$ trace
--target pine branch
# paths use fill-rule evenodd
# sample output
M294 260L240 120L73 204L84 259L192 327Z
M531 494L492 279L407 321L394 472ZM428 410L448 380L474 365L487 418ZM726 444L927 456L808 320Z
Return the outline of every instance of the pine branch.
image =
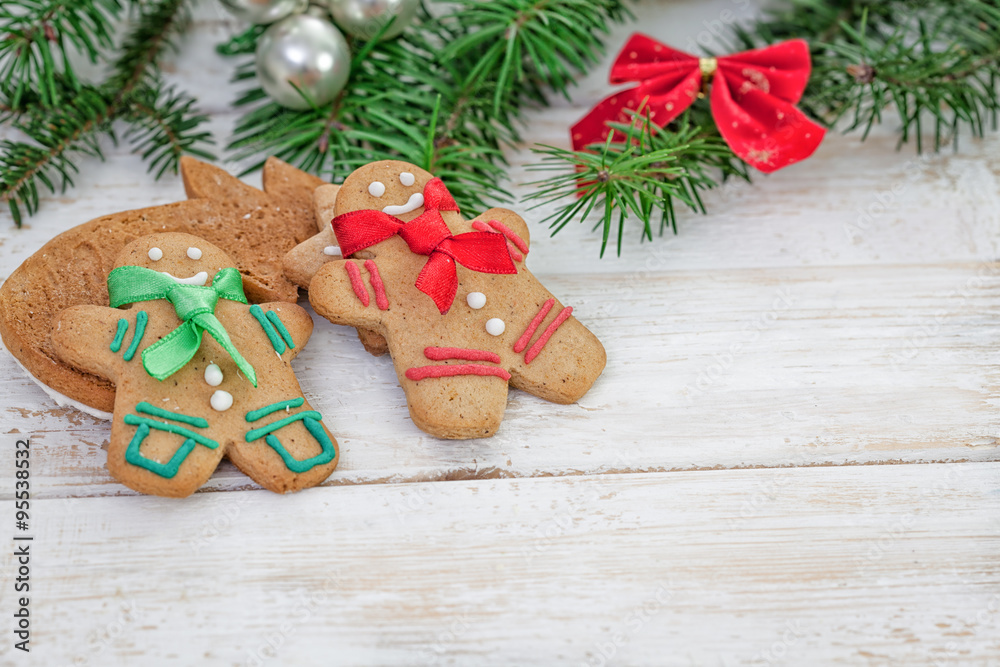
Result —
M149 162L149 171L154 172L157 179L169 170L176 173L182 155L187 154L198 156L210 160L215 157L200 147L204 144L214 144L211 134L198 128L209 118L195 109L195 100L171 87L165 87L157 80L153 85L141 87L131 95L129 105L122 117L131 124L125 136L130 140L134 152L140 153L142 158Z
M505 177L502 145L519 141L518 122L527 108L545 103L544 87L551 86L565 94L575 71L583 71L594 62L609 21L625 16L621 0L502 0L488 3L464 0L438 20L425 13L401 37L387 42L353 44L355 55L349 85L337 100L319 109L289 111L269 101L259 88L250 88L235 103L248 109L237 125L230 148L238 160L256 158L248 171L259 168L270 153L337 182L358 166L374 160L399 159L432 166L436 174L447 177L452 194L463 208L476 209L486 206L486 199L507 199L501 185ZM249 29L217 48L221 53L250 53L260 32ZM238 68L235 81L255 81L255 71L249 61ZM496 40L496 16L505 17L501 32L509 35L508 42ZM484 58L493 65L483 67Z
M112 46L114 21L120 17L123 7L119 0L21 0L17 2L4 2L0 9L0 25L5 36L0 41L0 80L12 85L12 89L4 91L5 103L11 110L21 109L24 96L36 93L40 104L49 107L57 106L69 99L63 88L78 92L83 84L78 80L65 51L72 45L92 62L96 62L100 53ZM61 79L63 85L57 85L57 79Z
M621 142L611 141L617 133L612 133L605 144L592 151L574 151L548 146L532 148L541 158L541 162L528 168L534 171L557 171L558 175L529 184L539 187L525 201L538 201L535 207L562 202L543 222L549 222L553 236L574 219L584 220L595 210L602 214L595 227L602 230L601 257L605 252L613 228L617 220L617 252L621 253L625 222L632 215L642 223L642 239L653 240L653 220L658 216L658 232L661 236L668 226L676 233L676 202L699 213L706 213L700 193L717 186L724 178L735 177L749 180L746 166L736 158L718 135L693 123L691 113L687 113L663 131L647 121L641 113L633 112L631 124L609 123L624 136Z
M118 89L115 99L119 102L125 101L128 97L146 77L156 74L156 65L161 57L172 48L172 40L181 34L190 22L190 16L186 4L187 0L159 0L142 4L141 15L136 20L134 27L122 43L120 54L113 64L113 73L105 84L109 88Z
M99 141L105 135L115 139L112 123L120 119L132 124L127 134L135 151L142 154L158 177L168 170L176 170L182 151L212 157L198 146L211 142L208 134L197 129L207 118L193 109L193 100L163 87L158 81L156 64L186 21L185 0L161 0L143 4L132 30L126 37L106 81L99 86L70 81L64 73L53 74L49 88L62 92L60 99L69 97L69 90L76 85L71 101L51 108L42 92L29 91L21 95L21 108L10 108L15 127L26 135L27 141L5 141L0 144L0 165L4 166L0 179L0 200L6 201L16 224L22 224L21 208L30 215L37 211L39 183L53 193L70 187L76 169L72 160L77 155L103 156Z
M966 126L974 136L981 136L988 124L996 127L1000 98L1000 5L978 0L952 0L934 3L923 0L900 0L882 3L860 3L852 2L814 3L798 0L754 27L753 32L739 31L736 37L741 46L749 47L797 36L810 39L814 71L801 103L802 109L833 126L844 118L847 131L862 130L862 139L894 109L900 126L900 143L915 138L918 152L923 151L924 121L932 120L935 150L957 139L960 128Z
M1000 102L1000 12L997 3L978 0L897 0L881 3L846 0L789 0L751 28L735 30L727 50L733 52L794 38L805 38L810 44L813 72L799 106L811 116L831 126L839 123L847 131L862 130L862 141L873 126L895 112L900 128L900 144L915 137L918 152L923 150L925 124L932 123L935 151L951 141L955 147L961 126L969 129L974 136L982 136L988 126L996 128ZM645 139L639 129L612 125L622 131L631 131L632 143L589 146L589 152L575 152L547 147L539 150L543 160L536 168L562 170L560 174L538 182L539 192L529 198L552 204L567 196L549 219L555 234L573 219L583 219L594 211L603 234L602 255L617 221L619 253L625 221L632 216L640 221L644 239L650 239L655 215L659 212L661 233L668 223L676 230L675 200L698 212L705 212L698 191L713 187L730 176L748 178L746 166L723 144L704 102L695 103L686 122L677 122ZM680 174L668 173L650 165L681 170Z
M44 115L35 113L22 117L13 126L31 138L31 143L6 140L0 142L0 197L6 200L15 223L20 226L22 221L21 208L30 216L37 210L39 201L38 186L39 182L51 192L64 191L72 184L72 176L77 170L71 158L74 153L104 158L97 140L99 133L108 130L107 101L100 91L91 87L83 87L77 94L72 108L59 108L50 110Z
M466 82L479 87L493 82L493 114L500 114L508 100L524 96L543 102L540 86L546 86L568 97L568 88L573 82L573 73L585 73L603 51L602 36L607 34L609 21L620 21L629 14L620 0L496 0L484 3L477 0L459 0L459 10L442 20L456 31L465 30L462 36L446 45L441 54L441 59L473 64Z

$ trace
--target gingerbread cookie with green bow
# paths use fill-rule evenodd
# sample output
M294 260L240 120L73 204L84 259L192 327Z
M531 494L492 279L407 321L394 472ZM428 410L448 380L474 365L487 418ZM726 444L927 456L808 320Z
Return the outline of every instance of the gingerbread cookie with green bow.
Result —
M179 497L188 496L208 480L222 458L226 457L262 487L281 493L312 487L326 479L338 463L338 445L325 426L321 415L306 402L290 364L311 337L313 319L298 305L280 302L248 306L239 270L221 249L197 237L179 232L142 237L124 247L107 279L111 307L77 305L60 313L52 337L56 352L67 364L110 380L116 389L107 468L117 480L142 493Z
M531 245L527 226L517 213L495 207L471 220L465 219L442 181L412 164L387 160L364 166L351 173L337 192L332 227L344 258L322 264L309 284L309 298L317 313L333 322L378 332L385 337L414 422L427 432L442 438L490 437L501 425L510 385L556 403L573 403L586 393L604 369L606 352L596 337L530 273L524 264Z

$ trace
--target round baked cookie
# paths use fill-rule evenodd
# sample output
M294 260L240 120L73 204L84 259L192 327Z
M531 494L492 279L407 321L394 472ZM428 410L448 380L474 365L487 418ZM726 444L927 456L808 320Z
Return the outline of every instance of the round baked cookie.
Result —
M281 258L298 243L316 234L311 192L324 182L272 157L263 170L264 192L252 187L216 167L185 157L180 164L188 200L103 216L73 228L53 238L18 267L0 288L0 335L11 354L53 398L106 419L114 404L114 388L111 382L61 361L54 353L50 336L55 316L64 309L77 304L108 305L105 280L123 246L151 232L177 231L194 234L226 250L243 276L245 292L251 301L297 301L298 288L283 275Z

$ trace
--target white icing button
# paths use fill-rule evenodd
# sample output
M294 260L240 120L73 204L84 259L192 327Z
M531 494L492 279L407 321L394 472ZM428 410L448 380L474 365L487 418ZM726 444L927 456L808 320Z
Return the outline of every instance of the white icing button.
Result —
M368 190L371 195L375 197L382 197L384 194L386 189L384 184L378 181L374 181L368 186Z
M156 261L162 259L163 253L161 249L157 247L153 247L148 251L148 255L151 261Z
M470 308L478 310L484 307L487 301L485 294L480 292L472 292L467 295L467 302Z
M401 184L407 187L414 185L415 181L415 178L413 174L408 172L402 172L399 177Z
M202 252L199 248L195 247L189 247L187 250L187 255L190 259L195 260L200 260L202 256Z
M492 318L487 321L485 326L488 333L494 336L500 336L505 330L505 325L504 321L498 318Z
M210 363L205 370L204 377L207 384L211 386L219 386L223 380L223 374L219 366L214 363Z
M221 412L229 409L233 404L233 397L229 392L222 390L216 390L210 400L211 407L215 410Z
M330 246L326 246L323 251L324 255L332 256L341 255L341 247L334 245Z

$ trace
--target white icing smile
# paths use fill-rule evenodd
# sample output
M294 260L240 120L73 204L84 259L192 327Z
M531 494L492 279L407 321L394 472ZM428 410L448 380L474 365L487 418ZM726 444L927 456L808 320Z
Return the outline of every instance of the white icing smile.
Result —
M399 215L411 212L424 205L424 197L422 193L414 193L409 198L408 203L401 205L393 205L387 206L382 209L385 213L392 215Z
M187 278L178 278L165 271L161 271L159 272L171 278L180 284L200 286L204 286L208 279L208 273L204 271L198 272L198 273Z

